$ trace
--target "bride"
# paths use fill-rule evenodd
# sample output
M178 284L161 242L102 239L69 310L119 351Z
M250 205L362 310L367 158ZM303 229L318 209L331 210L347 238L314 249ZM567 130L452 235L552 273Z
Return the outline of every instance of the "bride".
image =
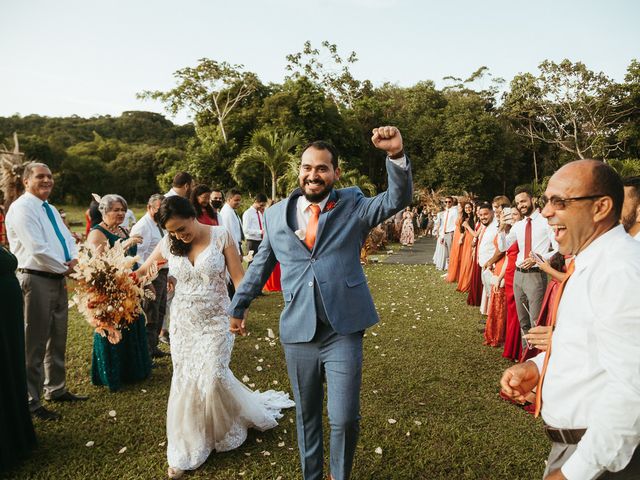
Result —
M180 478L186 470L193 470L203 464L213 450L220 452L236 448L244 442L250 427L265 430L275 427L282 415L279 410L294 406L287 393L270 390L263 393L249 389L233 375L229 366L235 333L244 333L244 322L231 325L226 310L229 304L226 282L227 270L236 288L243 277L241 261L232 237L224 227L197 223L195 211L189 201L179 196L172 196L164 200L158 213L159 224L169 232L137 273L143 276L154 261L161 263L167 260L171 275L177 279L171 310L170 332L173 373L167 411L167 453L169 478Z

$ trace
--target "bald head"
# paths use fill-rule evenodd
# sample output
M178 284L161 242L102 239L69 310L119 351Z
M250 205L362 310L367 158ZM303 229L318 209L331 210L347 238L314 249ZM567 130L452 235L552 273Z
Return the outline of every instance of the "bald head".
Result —
M617 219L620 217L624 200L624 191L622 179L616 171L610 166L602 161L589 159L572 161L566 164L555 173L552 178L558 176L562 179L564 184L573 191L566 197L577 197L593 195L598 195L607 196L611 198L613 205L611 217Z
M620 177L611 167L600 161L590 160L579 160L567 164L558 170L549 180L545 194L548 199L543 210L542 214L555 231L555 237L561 253L566 255L571 254L576 255L583 250L597 238L618 225L624 197L624 192Z

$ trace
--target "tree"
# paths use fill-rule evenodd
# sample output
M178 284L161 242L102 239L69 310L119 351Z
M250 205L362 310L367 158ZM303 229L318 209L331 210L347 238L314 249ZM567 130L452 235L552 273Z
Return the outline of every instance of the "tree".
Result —
M553 145L579 158L598 158L605 159L615 151L620 150L623 142L616 135L634 109L625 102L627 91L604 74L591 71L581 62L573 63L567 59L559 63L546 60L539 65L540 74L536 77L530 74L517 75L511 82L511 90L504 97L503 113L514 122L516 132L529 138Z
M166 92L158 91L145 91L138 94L137 98L159 100L165 104L168 111L173 115L184 109L190 110L195 116L196 124L202 126L213 122L218 124L224 143L228 141L225 123L228 116L239 104L255 90L259 81L255 74L242 71L243 66L202 58L196 67L187 67L176 71L174 75L178 80L178 86Z
M264 129L255 132L252 136L250 146L242 152L240 156L234 161L232 172L234 178L238 179L238 174L240 170L250 163L256 163L264 165L269 171L271 175L271 198L276 198L277 192L278 179L285 171L290 161L295 158L291 152L293 149L301 143L301 136L296 132L288 132L281 135L275 130L271 129Z
M328 96L339 109L351 109L355 101L363 95L363 93L372 89L372 84L367 80L363 81L355 80L348 67L358 61L356 53L352 51L345 60L338 54L337 45L326 41L321 44L327 57L323 58L320 50L313 48L310 41L306 41L302 52L287 55L287 63L286 70L292 72L288 78L296 79L306 77L322 88Z

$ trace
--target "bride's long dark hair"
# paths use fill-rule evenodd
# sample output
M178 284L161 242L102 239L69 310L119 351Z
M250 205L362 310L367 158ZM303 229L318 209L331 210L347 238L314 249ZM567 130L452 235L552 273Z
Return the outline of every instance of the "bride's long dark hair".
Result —
M157 216L159 224L164 229L167 222L172 218L191 219L196 219L196 213L190 201L178 195L175 195L170 197L166 197L162 202L159 210ZM191 243L185 243L169 233L169 242L170 252L177 256L187 256L191 249Z

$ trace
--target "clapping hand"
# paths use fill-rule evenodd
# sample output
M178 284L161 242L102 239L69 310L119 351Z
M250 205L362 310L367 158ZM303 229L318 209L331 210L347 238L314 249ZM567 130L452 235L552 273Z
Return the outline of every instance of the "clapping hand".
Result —
M390 126L384 126L373 129L373 133L371 140L376 148L386 151L389 156L395 156L399 154L403 151L403 141L400 132L396 127Z

